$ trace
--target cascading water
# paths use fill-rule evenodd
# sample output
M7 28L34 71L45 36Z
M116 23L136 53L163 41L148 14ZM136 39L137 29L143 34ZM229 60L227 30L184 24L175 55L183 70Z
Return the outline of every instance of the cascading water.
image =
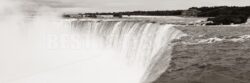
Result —
M172 27L172 25L155 23L151 23L135 21L101 21L103 20L75 21L65 22L64 19L57 18L57 14L59 13L58 8L54 9L51 5L44 5L39 3L35 4L25 2L28 0L1 0L2 4L0 8L0 15L2 18L0 24L0 52L0 83L150 83L160 75L167 67L171 58L170 54L171 52L171 40L183 36L183 33Z
M171 57L171 40L176 39L184 35L182 32L174 28L173 29L173 25L167 24L152 23L132 21L75 21L71 22L71 27L88 37L91 38L97 38L100 42L101 40L104 47L113 49L113 50L126 66L134 71L135 72L129 74L132 76L136 76L136 79L132 81L132 80L127 82L132 83L149 83L155 80L162 73L166 70L169 64ZM91 39L86 39L89 40Z
M23 26L14 25L13 21L1 25L0 32L0 36L5 41L0 41L2 51L0 55L0 82L3 83L149 83L155 80L160 74L166 70L171 59L171 40L178 38L184 35L182 32L174 28L173 25L156 23L143 22L139 21L127 20L120 21L118 20L114 21L102 20L80 20L76 21L66 20L50 18L46 15L37 17L28 23L21 24Z

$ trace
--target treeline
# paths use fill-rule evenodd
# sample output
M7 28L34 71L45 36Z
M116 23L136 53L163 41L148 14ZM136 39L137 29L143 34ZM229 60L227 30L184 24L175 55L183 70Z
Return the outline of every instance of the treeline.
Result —
M197 13L198 14L194 16L201 17L214 17L224 15L241 15L248 16L249 18L250 14L250 6L241 7L233 6L228 7L230 6L218 6L216 7L203 7L197 8L199 7L194 7L190 8L187 10L185 11L193 11Z
M64 18L80 18L84 17L97 18L99 14L100 15L113 15L113 17L115 17L122 18L124 14L129 16L132 15L140 15L159 16L182 16L201 17L209 17L207 21L214 22L210 24L212 25L227 24L237 24L246 23L250 15L250 6L239 7L237 6L217 6L215 7L192 7L186 10L166 10L148 11L134 11L116 12L104 12L98 13L100 12L94 13L83 13L85 14L80 13L75 15L71 15L67 14L63 15Z
M212 23L208 23L208 25L219 25L223 24L224 25L235 24L239 24L246 23L248 19L248 17L244 15L219 15L221 16L211 17L213 18L208 18L207 21L212 21Z
M182 13L184 15L189 15L199 17L211 17L207 19L207 21L211 21L213 22L208 24L211 25L221 25L238 24L246 23L250 15L250 6L241 7L231 6L232 7L224 6L220 6L216 7L203 7L197 8L199 7L194 7L190 8Z
M186 16L203 17L214 17L222 15L241 15L250 16L250 6L241 7L233 6L217 6L215 7L193 7L186 10L166 10L150 11L134 11L118 12L114 12L98 13L84 13L87 15L113 15L117 14L124 15L143 15L160 16Z
M102 15L118 15L116 14L125 15L129 15L127 16L134 15L143 15L158 16L167 16L174 15L172 16L181 15L183 11L184 10L175 10L161 11L157 10L159 11L134 11L120 12L115 12L101 13L86 13L84 14L91 15L89 14Z
M233 6L218 6L214 7L193 7L186 10L179 10L155 11L139 11L125 12L121 12L103 13L87 13L85 14L90 16L97 15L113 15L113 17L117 17L122 18L122 15L129 15L127 16L134 15L142 15L159 16L184 16L201 17L210 17L206 20L209 21L208 24L209 25L222 25L235 24L239 24L246 23L250 15L250 6L241 7Z

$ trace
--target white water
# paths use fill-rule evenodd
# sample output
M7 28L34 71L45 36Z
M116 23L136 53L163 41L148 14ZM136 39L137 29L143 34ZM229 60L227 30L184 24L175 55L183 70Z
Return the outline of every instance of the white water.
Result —
M131 76L135 76L133 81L127 81L130 83L139 83L143 82L146 83L150 82L154 80L168 67L171 56L170 57L171 51L171 40L176 39L184 35L182 32L173 28L173 25L167 24L150 23L131 21L74 21L70 24L80 33L83 33L86 37L86 35L92 39L86 39L89 40L94 40L91 38L95 38L102 43L101 45L104 45L104 48L109 48L113 49L116 53L116 57L118 57L122 60L120 60L125 67L134 71L129 73ZM164 61L161 63L156 63L161 61L162 60Z
M23 15L18 4L8 0L3 1L5 6L0 6L0 18L1 16L0 25L0 83L145 83L150 82L157 78L168 66L170 60L171 46L170 41L183 35L181 32L173 28L172 25L153 23L140 22L136 21L98 21L94 20L84 21L69 21L54 17L57 15L49 14L55 12L49 8L40 9L36 9L38 15L27 19L26 15Z
M142 82L146 83L155 80L168 66L171 57L170 54L171 45L170 41L183 35L181 32L173 28L172 25L164 24L150 23L131 21L67 21L60 19L56 19L40 16L28 23L9 21L16 23L20 23L20 25L1 24L2 28L1 29L1 50L2 50L0 58L0 82L3 83L142 83ZM165 63L156 63L162 61Z
M173 28L172 25L164 24L150 23L131 21L67 21L60 19L53 19L41 16L27 23L21 23L21 26L18 26L6 24L2 24L3 28L1 28L1 50L2 50L0 58L0 82L3 83L144 83L150 82L157 78L168 66L171 57L170 54L170 41L183 35L181 32ZM156 63L161 61L165 63Z

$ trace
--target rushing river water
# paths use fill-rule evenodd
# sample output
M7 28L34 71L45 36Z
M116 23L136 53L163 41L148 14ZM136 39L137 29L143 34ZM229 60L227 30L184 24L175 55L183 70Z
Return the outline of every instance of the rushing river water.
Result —
M178 38L184 35L183 33L173 27L173 25L167 24L152 23L133 21L125 21L85 20L68 20L50 17L45 15L46 16L38 16L31 19L27 19L19 18L19 16L13 16L1 22L0 35L1 39L0 43L1 47L0 58L0 82L3 83L147 83L152 81L158 77L168 66L171 59L170 52L171 54L171 40Z

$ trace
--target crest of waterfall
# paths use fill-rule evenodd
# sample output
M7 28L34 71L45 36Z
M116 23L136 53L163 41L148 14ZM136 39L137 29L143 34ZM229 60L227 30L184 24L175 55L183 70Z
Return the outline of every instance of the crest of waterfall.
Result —
M171 40L180 38L180 37L186 35L180 31L176 29L170 24L150 23L146 22L128 21L89 21L85 20L77 21L72 21L70 24L72 28L77 32L82 34L82 36L88 41L84 41L86 45L90 45L94 42L99 42L99 46L102 48L111 48L117 52L116 56L120 57L122 61L130 68L134 69L138 72L136 75L139 83L150 83L160 76L168 67L171 59Z

